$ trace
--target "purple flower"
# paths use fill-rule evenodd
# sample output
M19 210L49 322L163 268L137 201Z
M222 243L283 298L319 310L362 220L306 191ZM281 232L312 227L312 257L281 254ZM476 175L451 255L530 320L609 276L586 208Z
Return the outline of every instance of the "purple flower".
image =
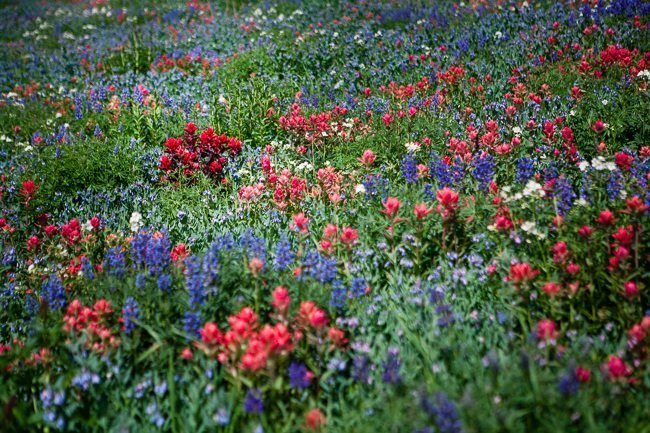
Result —
M288 375L290 380L290 384L291 388L298 389L305 389L309 387L310 383L310 376L305 364L292 362L288 368Z

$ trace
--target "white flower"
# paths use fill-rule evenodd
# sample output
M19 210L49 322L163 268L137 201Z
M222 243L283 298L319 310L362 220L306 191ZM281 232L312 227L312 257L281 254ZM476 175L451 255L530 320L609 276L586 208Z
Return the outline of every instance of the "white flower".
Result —
M364 185L362 184L357 184L355 187L355 191L357 194L366 193L366 189Z
M520 127L516 126L512 128L512 132L517 136L521 135L522 131L522 129Z
M523 195L527 197L533 196L544 197L545 193L541 185L533 180L529 180L526 185L523 191Z
M602 104L605 105L609 104L608 103L608 101L609 100L606 99L602 100Z
M142 226L142 216L139 212L135 211L134 211L131 216L129 221L130 227L132 232L138 232Z
M409 142L405 144L406 149L410 152L415 152L419 150L420 149L420 145L417 143L413 142Z
M589 167L589 163L586 161L581 161L578 166L580 170L580 171L584 172Z

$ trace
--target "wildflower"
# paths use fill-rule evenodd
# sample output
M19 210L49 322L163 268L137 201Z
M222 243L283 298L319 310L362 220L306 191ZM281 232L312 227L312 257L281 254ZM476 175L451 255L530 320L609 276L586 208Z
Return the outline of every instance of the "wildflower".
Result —
M288 368L288 374L291 388L298 389L305 389L309 387L313 374L309 372L305 365L301 363L292 362Z
M261 390L256 388L254 389L249 389L247 392L244 403L244 409L246 413L261 414L264 410L264 405L261 394Z
M22 183L22 189L21 193L25 201L26 202L28 202L32 199L35 192L38 187L33 180L28 180L23 182Z
M391 384L395 384L401 382L400 372L401 362L399 358L399 352L397 348L389 348L388 351L386 360L384 364L384 369L382 379L385 383Z
M282 286L277 286L273 293L273 300L271 304L276 311L281 315L285 315L287 312L291 302L291 298L286 288Z
M589 369L578 366L575 370L575 374L577 378L580 382L585 383L589 382L590 380L591 373Z
M624 291L626 296L630 298L632 298L638 295L639 291L637 284L633 281L628 281L624 283Z
M306 413L305 418L306 425L308 429L316 431L321 429L326 423L326 418L324 414L318 409L312 409Z
M557 338L558 334L555 323L551 320L547 319L543 319L538 322L537 327L537 337L541 340L553 340Z
M383 203L384 209L380 211L382 213L386 215L391 218L395 217L401 206L401 202L397 198L393 197L388 197Z
M622 359L614 355L610 355L607 364L607 371L609 375L610 379L615 380L626 376L630 374L631 370L625 363Z
M613 212L609 211L610 210L606 210L601 212L599 216L595 221L600 224L606 226L611 225L617 220L615 220Z
M301 234L307 234L308 232L308 227L307 227L310 220L311 219L307 218L303 212L300 212L300 213L293 215L293 221L292 228L298 229L299 230Z
M139 315L140 311L138 304L133 297L129 297L126 301L124 307L122 311L123 316L122 321L123 324L122 329L126 334L130 334L134 330L136 326L134 320L139 319Z
M418 220L422 220L423 219L433 211L433 208L427 208L427 207L425 203L419 203L414 206L414 214Z
M358 234L356 230L350 227L345 227L347 228L342 229L340 239L343 244L350 245L354 243L358 238Z
M591 128L592 130L598 134L600 134L605 131L605 130L607 126L602 120L599 119L595 121Z
M372 150L368 149L366 149L363 153L362 157L358 158L358 161L367 167L369 167L375 162L376 158L376 156Z

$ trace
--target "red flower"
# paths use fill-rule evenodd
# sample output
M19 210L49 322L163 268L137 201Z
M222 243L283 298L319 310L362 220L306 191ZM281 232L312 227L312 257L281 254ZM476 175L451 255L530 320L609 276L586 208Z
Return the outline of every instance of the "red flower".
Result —
M392 123L393 119L390 113L386 113L386 114L382 116L382 120L384 124L384 125L388 127Z
M537 335L540 340L552 340L556 339L558 334L555 323L549 319L543 319L538 322L537 327Z
M549 282L544 285L542 289L546 294L550 295L554 295L560 292L561 288L562 287L558 284L554 282Z
M609 225L614 224L615 220L613 212L609 210L606 210L601 212L599 216L595 221L600 224L603 225Z
M298 318L298 322L304 325L310 325L316 328L321 328L327 325L329 321L324 311L316 307L315 303L311 301L305 301L301 303L299 309Z
M610 355L607 366L608 371L610 379L615 379L623 377L631 373L630 369L626 365L622 359L613 355Z
M170 254L172 261L175 262L181 261L188 256L190 252L185 244L179 243L172 250Z
M437 192L436 197L437 201L447 210L454 210L458 203L459 199L459 194L447 187L445 187Z
M194 123L190 122L191 123L188 123L184 129L184 131L190 135L193 135L198 129L196 125Z
M181 358L184 360L190 360L193 358L193 354L190 348L189 347L185 347L182 351L181 354Z
M210 322L205 324L203 328L199 331L203 341L204 342L209 345L215 345L219 344L222 340L223 336L216 323Z
M634 160L634 157L624 152L618 152L615 156L615 162L617 166L623 170L629 171L631 168L632 164Z
M584 225L586 226L582 226L578 231L579 235L580 235L585 238L587 238L593 233L593 229L588 226Z
M291 302L291 298L286 288L282 286L277 286L273 293L273 300L271 304L276 311L281 315L285 315L287 312Z
M433 210L433 208L427 208L425 203L419 203L414 206L414 214L418 220L421 220L431 213Z
M347 340L345 337L345 332L340 329L335 327L331 327L328 331L328 337L332 343L336 346L340 347L344 346L347 342Z
M589 382L590 380L590 370L579 366L579 367L576 368L575 372L576 376L580 382L585 383Z
M90 224L93 229L99 229L100 225L100 221L99 217L95 216L90 219Z
M34 182L33 180L28 180L23 182L22 183L22 195L25 200L26 201L30 201L33 196L35 192L38 187Z
M349 245L353 244L358 238L358 234L356 230L350 227L345 227L347 228L342 229L340 238L342 243Z
M379 211L392 218L395 217L401 206L401 202L397 198L393 197L388 197L383 203L384 209Z
M497 215L495 219L495 226L497 230L509 230L513 227L513 223L512 222L507 216L501 215Z
M637 196L633 196L632 198L626 200L627 208L628 212L643 212L647 210L648 206L644 204L642 200Z
M514 282L516 286L517 285L522 283L526 283L534 279L541 271L533 269L529 263L517 263L511 265L510 269L510 273L506 280Z
M308 429L316 431L321 429L326 423L326 418L324 414L318 409L311 409L305 416L306 425Z
M364 165L368 167L372 165L375 161L376 160L376 156L372 150L368 149L366 149L363 153L362 157L358 158L358 161Z
M40 245L40 239L36 236L31 236L27 241L27 250L30 251L36 248Z
M303 212L300 212L300 213L293 215L293 227L291 228L296 228L303 234L307 234L308 230L307 226L310 220L311 219L307 218Z
M624 283L624 287L625 295L631 298L637 296L639 292L639 290L637 284L633 281L628 281Z
M601 120L599 119L592 125L591 129L598 134L603 133L606 128L606 127L605 123Z

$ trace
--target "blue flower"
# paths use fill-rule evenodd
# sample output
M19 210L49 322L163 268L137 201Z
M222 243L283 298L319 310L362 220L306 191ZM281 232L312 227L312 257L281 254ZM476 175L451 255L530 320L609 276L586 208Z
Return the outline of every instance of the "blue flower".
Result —
M400 370L401 366L401 362L399 358L399 352L397 348L389 348L388 351L386 360L383 366L383 372L382 379L385 383L392 384L396 384L401 381Z
M244 409L246 413L261 414L264 410L264 404L262 399L261 390L256 388L254 389L249 389L246 395L244 403Z
M290 384L291 388L298 389L304 389L308 388L310 384L310 380L308 376L308 371L305 365L301 363L292 362L288 368L288 375L290 380Z
M295 259L295 254L292 246L286 235L287 234L282 233L281 237L276 246L276 255L274 265L276 270L285 270L289 268L293 263Z
M123 319L124 333L129 334L134 330L136 326L134 321L139 319L140 310L137 301L132 297L128 297L126 301L122 311L123 315Z
M51 274L50 277L43 282L41 294L43 299L52 310L60 310L64 308L66 304L66 298L65 289L59 277L55 274Z

